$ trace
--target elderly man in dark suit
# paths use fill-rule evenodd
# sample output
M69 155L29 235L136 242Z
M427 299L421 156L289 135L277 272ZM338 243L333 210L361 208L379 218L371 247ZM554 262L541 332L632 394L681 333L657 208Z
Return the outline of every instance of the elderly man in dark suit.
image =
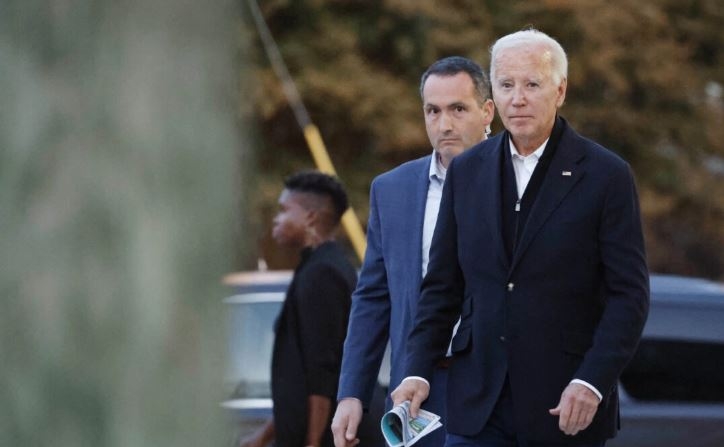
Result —
M491 78L493 99L506 130L453 160L449 168L431 253L430 267L424 282L413 331L409 337L405 379L393 393L395 403L410 399L414 411L426 397L433 365L446 353L447 335L460 314L463 318L452 344L453 357L448 382L447 446L602 446L619 426L617 380L635 350L648 312L648 278L637 194L629 165L610 151L576 133L557 113L565 98L567 82L567 58L561 46L544 33L529 29L500 38L491 48Z

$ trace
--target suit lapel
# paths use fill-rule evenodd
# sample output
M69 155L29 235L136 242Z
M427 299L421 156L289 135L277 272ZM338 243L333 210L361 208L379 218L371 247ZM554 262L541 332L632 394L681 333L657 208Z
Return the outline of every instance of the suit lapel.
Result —
M474 197L480 197L479 207L475 208L481 210L483 222L490 232L490 237L493 242L499 261L506 267L510 264L504 245L502 229L502 215L500 211L502 207L502 194L501 190L502 186L501 169L503 152L508 133L504 132L490 140L491 145L485 145L479 149L479 156L482 162L475 177L477 181L472 190Z
M568 128L563 135L544 179L537 197L521 235L514 254L510 272L515 268L530 244L546 221L584 175L585 171L580 163L584 155L582 151L571 143L572 130Z
M413 185L413 195L399 215L402 226L404 222L414 222L409 231L409 238L399 242L405 245L404 249L408 255L405 259L411 260L406 270L407 282L410 286L410 296L414 298L408 301L410 315L415 315L422 277L422 237L429 182L429 170L432 157L428 156L423 159L415 173L412 181Z

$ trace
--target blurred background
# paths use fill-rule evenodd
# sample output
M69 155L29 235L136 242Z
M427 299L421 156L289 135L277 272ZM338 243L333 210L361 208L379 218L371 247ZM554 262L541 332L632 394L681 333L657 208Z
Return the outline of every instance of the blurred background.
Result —
M271 269L294 267L297 255L278 250L268 235L283 177L314 165L305 140L262 45L246 0L3 0L0 9L0 292L4 302L0 316L0 445L112 446L225 445L232 435L219 403L226 396L222 381L226 364L222 276L266 264ZM568 98L561 112L577 130L624 156L633 166L641 195L650 267L655 271L724 280L724 33L724 11L719 0L544 0L540 1L324 0L262 0L258 3L313 121L317 125L361 222L366 225L369 183L375 175L431 151L424 127L418 87L420 74L437 58L456 54L470 57L488 67L488 49L496 37L532 25L560 40L570 57Z

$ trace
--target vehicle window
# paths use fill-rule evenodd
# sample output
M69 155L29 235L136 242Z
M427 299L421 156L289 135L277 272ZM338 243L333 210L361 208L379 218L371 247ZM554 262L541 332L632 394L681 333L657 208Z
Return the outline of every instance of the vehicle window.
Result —
M227 381L234 390L234 398L270 398L271 394L270 379L270 364L274 338L273 325L280 308L281 302L233 302L226 304L230 317L229 328L229 364L227 376Z
M634 357L621 376L621 383L625 391L633 398L642 400L663 401L711 402L724 402L724 373L722 369L724 362L724 344L689 340L677 340L643 339Z

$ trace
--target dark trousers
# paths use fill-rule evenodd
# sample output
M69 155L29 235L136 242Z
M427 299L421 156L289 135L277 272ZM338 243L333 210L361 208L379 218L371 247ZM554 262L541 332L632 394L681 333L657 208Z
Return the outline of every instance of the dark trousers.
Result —
M500 395L491 415L482 431L474 436L464 436L452 434L447 434L445 447L603 447L606 442L560 446L556 444L542 444L529 442L516 434L513 419L513 402L509 383L507 377Z

